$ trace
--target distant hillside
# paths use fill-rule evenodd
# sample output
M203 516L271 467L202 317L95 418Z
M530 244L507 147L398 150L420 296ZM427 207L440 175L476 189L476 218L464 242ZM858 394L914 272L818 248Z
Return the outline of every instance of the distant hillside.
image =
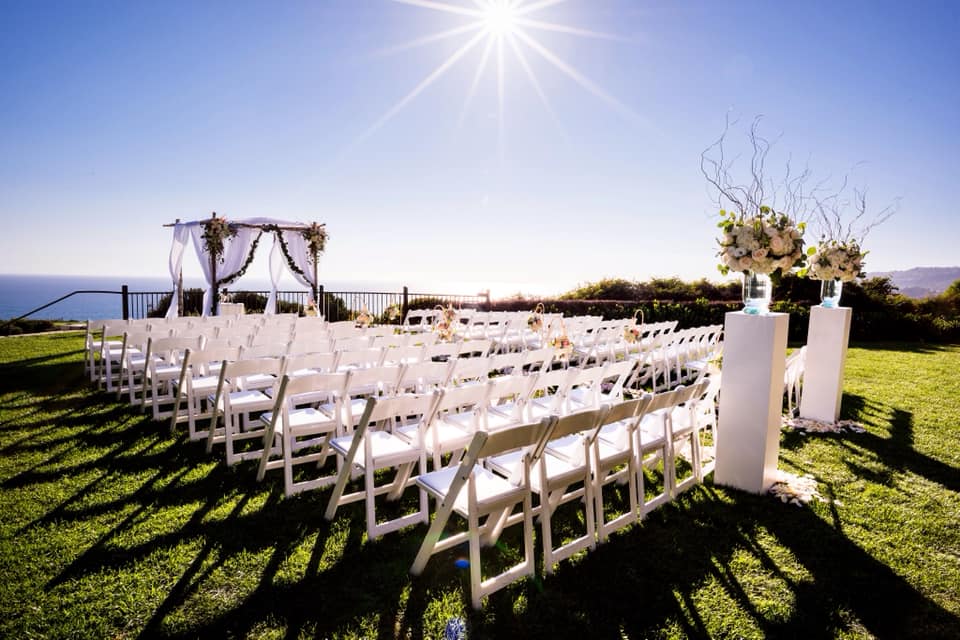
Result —
M960 267L916 267L909 270L881 272L868 272L868 277L890 277L903 295L915 298L923 298L941 293L953 282L960 279Z

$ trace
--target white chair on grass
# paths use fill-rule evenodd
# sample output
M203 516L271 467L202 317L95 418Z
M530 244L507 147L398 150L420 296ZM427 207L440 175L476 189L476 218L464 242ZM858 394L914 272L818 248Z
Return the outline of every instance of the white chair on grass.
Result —
M803 379L805 369L806 349L805 345L799 349L794 350L786 359L785 365L784 386L784 393L786 397L787 407L787 415L793 417L799 409L802 391Z
M398 501L406 489L414 484L413 470L416 465L421 474L426 471L426 451L422 444L423 433L437 404L439 393L399 395L388 398L368 398L365 409L352 434L335 438L331 443L332 450L343 460L324 515L328 521L333 519L339 506L359 501L365 501L368 540L373 540L384 534L410 525L427 522L429 516L426 492L419 487L419 507L416 511L381 523L376 520L376 496L387 494L387 501ZM355 472L361 473L363 489L345 494L348 483ZM392 480L386 485L376 485L377 472L395 468ZM395 429L414 426L417 436L411 440L394 433Z
M534 515L539 515L544 556L544 573L553 574L555 564L584 549L592 549L596 545L593 485L588 444L587 439L580 436L581 432L596 430L608 408L603 408L573 413L557 419L550 439L531 476L530 482L531 490L539 496L539 503L534 509ZM557 547L553 546L552 517L560 505L575 501L582 502L584 510L584 533ZM508 478L515 478L521 471L522 451L515 451L487 458L486 466Z
M179 379L182 368L182 362L187 350L197 351L203 347L203 336L195 337L170 337L150 338L145 355L146 362L141 393L141 408L150 405L153 420L158 421L171 417L173 413L172 407L164 409L166 405L176 404L178 394L175 384Z
M485 597L526 576L532 576L535 572L532 499L530 487L532 468L539 460L556 420L551 417L536 423L523 425L493 433L479 431L475 434L458 465L437 470L420 476L416 483L437 501L436 514L411 568L412 575L420 575L432 555L446 551L466 542L469 548L470 589L471 605L479 610ZM481 547L494 547L506 527L523 523L522 545L523 560L500 573L484 579L481 561ZM523 449L519 471L513 482L495 474L481 465L483 460L516 449ZM444 534L454 512L466 521L466 528L448 536ZM521 511L513 513L518 505Z
M638 493L638 459L635 449L637 425L644 415L652 397L649 393L639 398L613 404L596 429L585 437L585 441L590 451L593 474L597 539L601 544L608 539L611 533L638 521L640 508ZM628 509L620 515L607 520L604 496L604 487L613 482L626 485L628 492ZM606 430L607 439L601 437Z
M303 491L332 485L337 479L336 473L329 473L305 480L297 480L294 475L295 466L313 463L316 468L323 469L330 453L330 443L341 427L341 404L345 394L347 373L312 373L293 377L288 374L282 378L272 410L260 416L265 428L257 477L257 481L262 481L267 470L283 468L285 495L289 497ZM310 406L297 406L304 399L312 399L319 396L326 397L333 411L326 412Z
M698 384L677 388L674 400L675 406L667 415L668 431L670 442L669 450L670 458L665 468L669 470L671 491L672 498L701 482L702 478L701 444L700 437L700 422L698 414L698 405L706 393L710 383L706 379ZM677 461L681 457L685 458L691 466L690 474L684 478L680 479Z
M199 431L196 425L197 420L212 417L212 404L209 400L210 394L215 394L219 381L219 375L223 362L239 360L240 346L229 347L209 348L205 346L202 350L186 350L182 363L180 375L175 384L176 396L173 405L170 426L171 436L176 432L176 425L184 420L188 421L188 438L192 441L200 440L207 437L207 430Z
M402 369L396 389L401 393L408 392L422 393L445 387L449 379L452 363L446 362L421 361L404 365Z
M280 359L260 358L224 363L220 371L216 393L210 399L214 407L206 442L207 453L212 452L214 444L225 444L226 465L231 466L242 459L258 459L262 453L258 447L239 450L237 444L247 441L263 440L265 428L257 415L273 408L275 400L263 390L262 382L267 376L276 380L281 371L282 363ZM249 380L255 381L256 387L251 389L248 385ZM221 415L223 426L218 426Z
M466 448L473 436L480 426L479 416L487 396L487 388L480 385L473 385L462 387L451 387L443 390L431 420L424 434L423 444L435 470L442 467L442 456L455 453ZM414 436L407 433L409 429L398 431L410 440Z

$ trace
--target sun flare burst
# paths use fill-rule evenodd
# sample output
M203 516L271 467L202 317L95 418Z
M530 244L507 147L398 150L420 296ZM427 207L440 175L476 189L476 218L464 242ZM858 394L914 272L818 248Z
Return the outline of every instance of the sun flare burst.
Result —
M397 3L469 18L466 23L418 38L384 50L389 54L459 37L464 39L463 43L415 86L412 90L395 103L358 138L357 143L371 136L469 53L478 47L482 51L460 112L458 124L462 126L485 72L493 57L496 70L496 91L499 157L503 158L505 147L505 78L508 61L519 66L534 92L562 134L567 136L532 66L528 54L538 57L629 121L636 121L640 118L635 112L552 51L535 34L539 32L550 32L581 37L611 40L625 40L618 36L539 19L534 15L567 0L468 0L458 4L448 0L391 0Z

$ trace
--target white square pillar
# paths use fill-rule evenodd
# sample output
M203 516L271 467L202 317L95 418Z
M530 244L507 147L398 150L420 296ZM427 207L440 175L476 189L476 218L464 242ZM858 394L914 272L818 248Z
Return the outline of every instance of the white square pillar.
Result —
M773 313L762 315L749 315L742 312L730 312L725 315L723 356L714 478L716 483L755 493L765 492L776 481L784 384L785 360L789 314Z
M808 332L807 345L801 400L799 409L800 417L828 423L835 423L839 417L842 394L844 368L852 317L852 309L843 307L837 308L826 308L814 305L811 310Z

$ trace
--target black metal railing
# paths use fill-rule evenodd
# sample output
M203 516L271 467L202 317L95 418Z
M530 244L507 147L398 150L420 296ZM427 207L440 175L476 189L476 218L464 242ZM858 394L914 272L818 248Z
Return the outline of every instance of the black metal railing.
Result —
M421 293L412 293L406 286L398 292L344 291L327 291L321 286L318 291L320 311L330 322L353 319L364 309L374 316L376 322L401 322L410 308L431 308L437 305L452 305L458 308L488 309L490 304L489 291L473 295ZM120 296L120 317L126 320L160 316L164 315L175 292L167 291L129 291L128 285L123 285L120 291L80 290L71 292L5 323L10 324L26 318L61 301L78 294L104 294ZM277 291L276 311L281 313L304 312L310 298L310 293L306 291ZM228 292L229 299L245 304L247 312L254 313L263 312L269 295L268 291L237 291ZM202 291L198 289L188 289L183 291L182 315L199 315L202 309Z

